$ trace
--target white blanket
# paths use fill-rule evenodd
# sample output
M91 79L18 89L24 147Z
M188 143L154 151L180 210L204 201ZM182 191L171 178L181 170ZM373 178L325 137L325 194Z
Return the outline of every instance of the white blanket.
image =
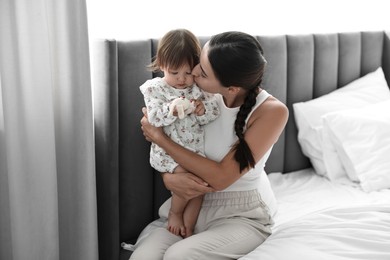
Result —
M301 171L287 174L273 173L269 175L270 181L278 201L278 212L276 213L273 234L261 245L255 250L240 259L251 260L281 260L285 259L292 260L296 259L303 260L321 259L334 260L364 260L368 259L383 260L390 260L390 189L375 192L367 193L358 188L332 183L328 180L315 174L311 168Z

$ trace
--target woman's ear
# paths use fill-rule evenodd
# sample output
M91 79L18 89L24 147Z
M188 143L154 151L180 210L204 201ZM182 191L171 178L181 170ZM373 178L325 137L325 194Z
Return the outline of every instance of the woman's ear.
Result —
M241 88L239 87L234 86L230 86L229 88L228 86L228 90L229 94L236 95L240 92Z

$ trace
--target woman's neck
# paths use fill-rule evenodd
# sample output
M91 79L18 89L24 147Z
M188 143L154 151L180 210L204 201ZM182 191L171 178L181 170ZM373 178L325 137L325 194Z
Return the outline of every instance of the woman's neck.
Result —
M223 99L226 106L227 107L229 108L240 107L244 102L245 97L241 95L236 95L238 96L223 96Z
M245 102L245 99L247 95L247 91L242 89L240 89L238 93L230 92L228 91L224 93L220 93L223 95L223 99L226 106L230 108L239 107ZM260 87L258 92L259 94L262 90Z

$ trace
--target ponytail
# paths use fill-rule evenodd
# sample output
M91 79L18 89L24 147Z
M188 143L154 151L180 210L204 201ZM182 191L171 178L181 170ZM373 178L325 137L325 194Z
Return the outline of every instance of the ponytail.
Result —
M234 126L235 130L238 140L234 147L235 152L234 157L239 164L240 170L240 174L246 167L254 168L256 163L253 155L251 150L244 137L244 128L248 115L256 103L256 98L259 92L259 88L255 87L248 91L247 95L244 102L241 106L237 115Z

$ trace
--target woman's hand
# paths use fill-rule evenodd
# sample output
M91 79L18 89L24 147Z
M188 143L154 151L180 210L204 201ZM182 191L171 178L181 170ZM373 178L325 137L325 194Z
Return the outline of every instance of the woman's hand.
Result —
M158 138L164 135L164 133L162 129L162 127L155 127L150 124L147 117L147 110L144 106L142 109L142 111L144 115L141 120L141 128L146 139L148 141L152 142L157 143Z
M166 188L182 198L188 200L210 192L216 191L212 188L205 182L200 178L190 173L177 172L173 174L169 173L162 173L162 177Z

